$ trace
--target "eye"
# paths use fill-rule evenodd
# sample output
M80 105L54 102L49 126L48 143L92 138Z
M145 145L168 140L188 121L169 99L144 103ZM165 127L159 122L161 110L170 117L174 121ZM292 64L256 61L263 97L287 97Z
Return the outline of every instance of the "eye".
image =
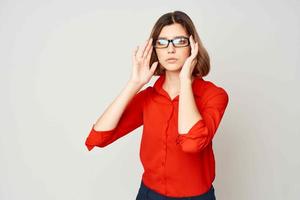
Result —
M182 37L174 39L174 43L175 43L179 45L185 45L189 42L188 41L186 38Z
M168 41L164 39L159 39L156 41L156 45L167 45Z

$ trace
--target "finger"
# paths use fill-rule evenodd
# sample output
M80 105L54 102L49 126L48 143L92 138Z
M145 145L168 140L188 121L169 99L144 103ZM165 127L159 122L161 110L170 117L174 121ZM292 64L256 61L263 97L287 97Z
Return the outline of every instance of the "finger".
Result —
M190 44L191 48L191 56L194 52L194 42L191 34L190 39L191 46Z
M148 41L147 39L146 42L140 45L140 48L137 54L138 59L139 58L142 58L143 56L144 50L145 52L145 46L147 45Z
M143 60L147 58L148 53L149 49L149 39L145 47L144 51L142 55L142 58Z
M194 46L195 42L195 41L192 35L190 35L190 40L192 45L193 44Z
M133 49L132 54L132 60L135 62L136 55L138 50L138 46L137 46Z
M194 46L192 54L192 58L195 58L197 56L198 52L198 43L196 42Z
M191 45L192 49L195 49L196 45L195 41L192 35L190 37Z
M133 51L132 55L135 56L136 56L137 52L139 47L137 45L133 50Z
M138 57L140 57L141 53L140 54L141 49L140 51L141 47L141 45L138 45L137 52L135 56L137 60Z
M146 62L148 66L150 61L152 55L153 49L155 47L151 46L146 58Z
M158 65L158 61L157 61L153 63L150 69L151 73L153 74L155 71Z
M194 49L196 56L198 52L198 42L196 42L194 46L195 46Z
M148 55L150 50L152 49L152 39L151 37L148 41L148 43L145 51L143 57L146 58L147 58Z
M198 53L199 46L197 41L195 44L195 51Z
M141 57L141 52L142 54L141 50L142 48L142 46L141 42L138 46L138 47L136 55L136 59L137 59Z

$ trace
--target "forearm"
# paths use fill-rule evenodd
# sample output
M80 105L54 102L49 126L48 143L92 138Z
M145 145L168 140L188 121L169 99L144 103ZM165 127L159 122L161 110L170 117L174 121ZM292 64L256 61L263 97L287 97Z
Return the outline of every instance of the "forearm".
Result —
M186 134L191 127L199 120L202 119L202 118L198 110L194 97L192 87L192 81L190 80L181 80L180 83L180 96L179 100L178 117L178 130L179 134Z
M143 86L143 84L137 83L134 82L129 80L126 85L121 92L106 109L102 115L98 118L95 124L94 129L98 131L103 131L110 130L114 129L117 125L126 107L129 102L133 97Z

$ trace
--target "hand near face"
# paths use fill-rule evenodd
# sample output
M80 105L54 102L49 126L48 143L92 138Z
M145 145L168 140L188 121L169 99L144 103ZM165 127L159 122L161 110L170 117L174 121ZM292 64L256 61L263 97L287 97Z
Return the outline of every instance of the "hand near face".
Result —
M149 65L152 52L153 51L152 38L150 38L142 45L135 48L132 54L133 69L132 71L131 78L130 80L136 83L145 84L150 80L158 64L158 62L154 62L151 67L151 69Z
M193 70L196 65L197 61L196 57L198 53L198 42L195 42L192 36L192 34L189 38L191 49L191 54L186 60L180 72L179 76L181 80L192 80L192 74Z

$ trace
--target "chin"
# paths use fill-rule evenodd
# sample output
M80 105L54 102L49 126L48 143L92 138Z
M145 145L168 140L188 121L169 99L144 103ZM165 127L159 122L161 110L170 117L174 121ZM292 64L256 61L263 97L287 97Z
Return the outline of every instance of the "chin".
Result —
M164 68L169 71L176 71L181 70L182 66L183 65L180 65L177 63L172 64L168 63L164 65Z

